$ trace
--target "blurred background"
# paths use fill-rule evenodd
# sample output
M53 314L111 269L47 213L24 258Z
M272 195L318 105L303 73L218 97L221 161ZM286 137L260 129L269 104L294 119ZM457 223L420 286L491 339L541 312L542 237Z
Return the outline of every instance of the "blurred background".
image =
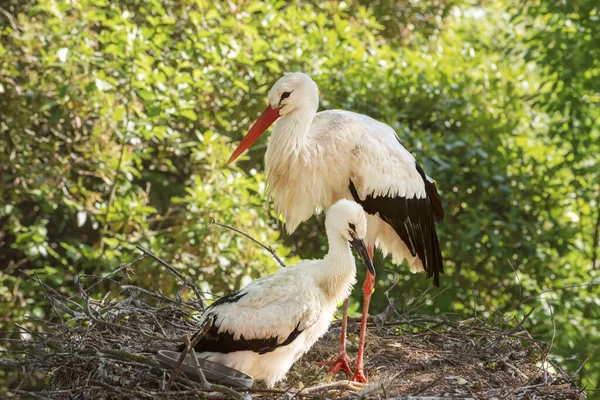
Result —
M177 0L0 0L0 329L14 337L32 325L31 319L50 316L49 306L39 285L25 276L34 274L61 293L75 292L74 280L90 275L105 275L138 256L135 245L145 246L195 280L204 291L220 295L276 270L277 264L264 250L230 231L207 223L212 219L234 226L273 247L286 263L323 256L327 248L322 215L307 222L289 237L265 196L263 158L268 134L239 162L227 168L226 159L265 106L268 89L284 72L301 71L311 75L320 87L321 109L342 108L367 114L394 127L402 141L437 182L447 214L438 230L447 267L439 289L428 289L431 282L376 254L378 279L370 314L382 313L388 303L384 292L397 301L398 311L468 318L521 318L534 309L525 325L537 339L549 342L556 329L551 360L572 373L587 359L579 382L595 398L600 384L600 166L600 7L596 0L558 2L551 0L508 1L428 0L292 2ZM178 285L156 262L145 258L130 277L148 290L172 293ZM361 290L355 290L351 311L356 314L362 298ZM0 372L0 387L7 383L7 372Z

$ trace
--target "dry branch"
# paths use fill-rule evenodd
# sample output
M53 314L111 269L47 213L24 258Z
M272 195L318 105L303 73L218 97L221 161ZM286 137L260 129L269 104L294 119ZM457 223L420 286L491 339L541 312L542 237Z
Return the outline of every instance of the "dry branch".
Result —
M281 267L287 267L284 263L277 255L275 251L272 247L265 245L259 241L248 234L230 226L216 221L212 217L209 223L222 227L229 229L235 232L244 236L260 246L271 254L272 257L279 263Z

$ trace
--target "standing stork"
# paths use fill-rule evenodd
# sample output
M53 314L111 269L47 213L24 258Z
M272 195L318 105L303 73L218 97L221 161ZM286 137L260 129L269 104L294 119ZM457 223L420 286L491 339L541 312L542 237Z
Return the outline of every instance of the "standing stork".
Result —
M350 247L354 248L365 263L370 273L375 273L364 239L367 232L366 216L361 206L352 201L340 200L329 209L326 215L326 230L330 248L324 259L299 262L296 266L280 269L275 274L255 280L244 288L214 302L203 314L201 323L213 316L213 323L194 348L198 356L239 370L267 383L271 387L284 376L295 361L306 352L328 329L339 301L346 300L356 279L356 266Z
M321 209L327 209L339 199L352 199L361 204L368 215L366 240L371 257L374 244L386 255L390 253L397 262L408 261L411 272L425 271L427 278L433 277L434 286L439 286L439 274L443 272L443 263L435 225L443 220L444 213L441 201L433 180L428 177L415 159L402 145L394 130L389 126L365 115L341 110L330 110L317 113L319 103L318 88L314 81L303 72L287 73L275 83L269 93L268 106L230 157L228 165L253 144L266 129L277 120L265 156L268 191L274 200L275 211L284 216L288 233L292 233L299 225ZM369 303L375 280L369 273L363 286L364 297L357 364L352 380L366 383L363 369L364 340ZM340 355L331 365L330 374L342 370L351 374L345 349L346 324L348 304L345 300Z

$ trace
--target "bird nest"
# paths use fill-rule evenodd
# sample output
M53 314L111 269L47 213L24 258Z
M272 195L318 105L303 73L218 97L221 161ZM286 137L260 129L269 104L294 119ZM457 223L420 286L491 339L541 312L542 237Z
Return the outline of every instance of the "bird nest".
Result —
M370 319L367 340L365 370L371 383L358 392L352 391L346 382L327 382L325 366L318 366L315 362L335 358L339 345L339 323L334 323L332 329L289 372L286 380L273 390L259 384L248 390L235 390L219 385L190 381L176 368L164 368L155 360L156 351L173 349L189 340L190 335L198 329L197 317L203 306L201 299L185 300L179 297L185 286L199 296L197 288L165 263L163 264L183 282L178 296L170 297L129 284L130 262L108 276L85 283L78 281L79 294L70 298L39 282L55 315L49 320L37 320L38 330L21 330L19 339L9 339L8 355L0 359L0 365L12 369L10 394L26 398L53 399L192 399L209 397L224 398L345 398L363 395L370 398L388 398L402 396L420 397L487 398L585 399L585 395L572 378L557 367L551 368L548 359L549 346L534 340L523 327L526 317L521 321L484 322L476 318L459 322L450 319L395 313L394 321L382 315ZM352 359L356 350L358 323L350 320L348 350Z

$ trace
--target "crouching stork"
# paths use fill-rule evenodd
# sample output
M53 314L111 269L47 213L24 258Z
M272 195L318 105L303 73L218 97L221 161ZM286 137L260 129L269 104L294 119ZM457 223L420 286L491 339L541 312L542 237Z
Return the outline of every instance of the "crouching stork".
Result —
M326 215L326 230L330 248L324 259L304 261L292 267L279 269L275 274L255 280L244 288L218 300L205 310L200 322L204 323L209 317L213 318L213 324L194 347L198 357L234 368L265 382L270 387L283 378L294 362L300 358L328 330L338 303L347 298L355 281L356 273L355 261L350 248L354 248L366 265L371 275L375 272L364 241L367 230L366 216L361 206L350 200L340 200L329 209Z

